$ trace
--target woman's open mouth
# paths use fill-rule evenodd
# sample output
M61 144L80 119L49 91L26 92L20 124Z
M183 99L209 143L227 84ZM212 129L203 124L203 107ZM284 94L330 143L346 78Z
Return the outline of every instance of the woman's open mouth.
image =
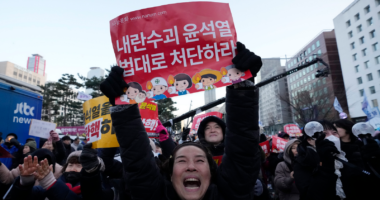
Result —
M199 179L195 178L188 178L184 179L183 183L186 191L191 192L197 191L200 188L201 182Z

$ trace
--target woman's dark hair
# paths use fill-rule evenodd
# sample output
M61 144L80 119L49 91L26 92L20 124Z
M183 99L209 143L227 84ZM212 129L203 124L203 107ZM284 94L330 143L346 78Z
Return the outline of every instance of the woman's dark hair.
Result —
M135 82L132 82L128 83L129 87L131 87L139 90L139 92L140 92L144 91L142 89L142 87L139 83Z
M63 167L61 171L61 173L64 173L65 172L67 167L69 163L76 164L81 164L79 160L79 157L75 156L74 156L70 157L70 158Z
M167 174L172 175L173 171L175 156L178 151L179 150L184 147L191 146L197 147L198 148L202 150L205 154L208 162L211 175L211 180L213 183L213 179L214 179L217 167L216 163L213 158L211 154L207 148L201 144L199 143L191 142L187 142L176 146L174 149L172 154L169 159L167 159L163 165L163 171Z
M178 74L175 76L174 77L175 80L178 81L186 80L189 84L190 85L186 88L191 88L192 86L192 81L190 76L186 74L180 73L182 74Z
M337 131L337 130L333 124L334 123L329 122L331 121L324 120L320 120L322 121L317 121L323 126L324 130L332 130Z
M336 125L336 127L344 129L349 136L351 140L355 140L356 138L357 137L353 134L352 129L353 125L354 127L354 123L346 119L341 119L339 120L338 120L332 123Z
M210 78L217 79L217 76L212 74L204 74L206 75L203 75L202 74L201 79L206 78Z

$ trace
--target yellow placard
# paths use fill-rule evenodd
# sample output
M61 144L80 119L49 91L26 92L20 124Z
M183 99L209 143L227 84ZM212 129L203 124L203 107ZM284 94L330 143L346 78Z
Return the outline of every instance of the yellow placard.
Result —
M86 125L95 120L102 118L103 120L101 124L101 139L97 141L93 142L92 147L95 148L106 148L119 147L119 144L117 140L116 135L112 127L112 124L111 117L109 109L112 105L109 103L109 99L105 96L101 96L87 101L83 103L83 111L85 118L85 123Z

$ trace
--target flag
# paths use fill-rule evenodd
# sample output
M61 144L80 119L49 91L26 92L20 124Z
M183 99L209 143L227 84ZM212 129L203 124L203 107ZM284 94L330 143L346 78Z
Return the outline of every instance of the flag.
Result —
M371 110L372 110L367 99L365 92L363 92L364 100L363 98L362 107L363 112L367 115L367 119L369 120L372 119Z
M334 102L334 106L335 110L336 110L340 113L344 112L343 111L343 110L336 96Z

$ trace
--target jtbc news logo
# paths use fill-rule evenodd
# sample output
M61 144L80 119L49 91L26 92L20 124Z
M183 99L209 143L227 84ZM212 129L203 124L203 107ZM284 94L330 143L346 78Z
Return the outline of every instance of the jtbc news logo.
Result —
M34 113L33 112L35 107L28 106L26 102L22 102L18 104L17 105L17 106L15 110L14 109L14 114L18 114L16 113L27 115L25 116L29 116L29 115L33 117L34 115Z

